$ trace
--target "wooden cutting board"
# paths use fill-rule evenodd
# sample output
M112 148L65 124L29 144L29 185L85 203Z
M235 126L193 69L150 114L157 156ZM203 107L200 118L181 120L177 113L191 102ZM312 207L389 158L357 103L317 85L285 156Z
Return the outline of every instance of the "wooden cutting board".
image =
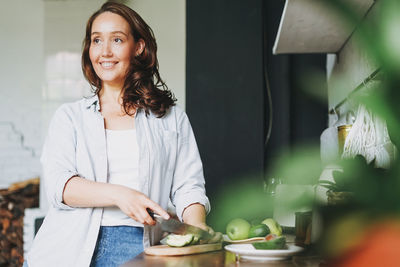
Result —
M149 247L144 249L144 252L149 255L162 256L171 256L186 255L202 253L213 251L221 250L222 248L222 243L215 243L213 244L209 244L195 245L184 247L171 247L167 245L158 245Z

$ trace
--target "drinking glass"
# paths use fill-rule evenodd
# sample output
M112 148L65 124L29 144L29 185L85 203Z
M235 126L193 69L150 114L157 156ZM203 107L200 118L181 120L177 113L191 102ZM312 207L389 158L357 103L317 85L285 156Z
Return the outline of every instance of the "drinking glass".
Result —
M280 178L271 177L273 178L268 178L267 181L264 182L264 190L268 195L273 196L275 195L277 185L282 184L282 182Z

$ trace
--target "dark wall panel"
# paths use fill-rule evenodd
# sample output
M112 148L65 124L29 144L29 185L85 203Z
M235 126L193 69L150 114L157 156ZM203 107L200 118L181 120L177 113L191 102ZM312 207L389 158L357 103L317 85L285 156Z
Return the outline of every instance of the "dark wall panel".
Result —
M265 47L264 54L266 61L265 66L268 71L268 77L272 96L273 116L272 130L270 139L266 147L265 152L266 163L265 166L267 172L274 166L273 162L279 158L283 149L290 149L299 144L310 143L318 144L322 132L326 126L327 122L327 104L324 100L315 98L308 92L311 88L320 90L319 96L326 93L326 83L323 78L319 80L311 79L318 73L324 76L326 65L326 54L305 54L273 55L272 50L275 40L284 6L284 1L270 1L266 0L264 3L264 31L265 39L264 43ZM266 103L266 114L269 115L269 107Z
M209 196L211 200L222 190L224 185L251 173L262 173L264 163L264 118L263 49L262 0L245 1L239 0L189 0L187 4L187 42L186 109L194 129L204 166L207 190Z

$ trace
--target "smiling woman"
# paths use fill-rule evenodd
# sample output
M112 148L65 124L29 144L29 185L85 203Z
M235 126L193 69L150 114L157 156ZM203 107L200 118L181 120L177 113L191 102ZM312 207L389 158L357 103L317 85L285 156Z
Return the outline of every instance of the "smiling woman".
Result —
M122 4L107 2L88 19L82 55L82 70L93 89L93 96L76 102L62 105L53 117L42 153L43 177L51 207L35 239L26 261L29 266L118 266L142 252L144 248L159 242L162 232L147 211L151 210L168 220L170 216L166 211L170 199L175 208L178 219L207 230L205 216L209 209L209 202L206 196L202 164L192 129L185 113L175 105L175 99L159 75L156 43L151 29L136 12Z
M124 111L128 114L132 115L136 109L141 108L148 114L150 110L158 116L163 116L167 110L176 100L160 76L158 68L157 49L156 41L152 30L140 16L134 11L130 9L120 8L118 4L109 4L107 9L101 9L92 15L87 24L82 57L82 68L85 76L93 87L96 89L95 93L99 93L105 82L109 82L108 79L120 77L119 82L123 82L122 87L123 94L122 98ZM103 73L106 80L102 80ZM114 66L113 64L121 66Z

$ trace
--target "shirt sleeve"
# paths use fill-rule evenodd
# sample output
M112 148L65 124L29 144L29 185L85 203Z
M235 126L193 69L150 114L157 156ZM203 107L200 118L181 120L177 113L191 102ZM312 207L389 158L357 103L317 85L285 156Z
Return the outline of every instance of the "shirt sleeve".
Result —
M75 149L76 151L76 134L72 119L71 112L68 112L68 106L64 104L59 108L57 110L51 121L41 156L42 172L45 188L50 205L56 208L68 210L68 209L72 210L73 208L63 203L63 193L66 182L72 177L77 175Z
M210 204L205 191L205 183L202 163L192 128L186 114L182 111L178 116L178 145L176 165L175 167L171 195L171 201L176 208L176 212L179 219L182 220L182 215L185 208L194 203L198 203L204 206L207 213L210 211Z

